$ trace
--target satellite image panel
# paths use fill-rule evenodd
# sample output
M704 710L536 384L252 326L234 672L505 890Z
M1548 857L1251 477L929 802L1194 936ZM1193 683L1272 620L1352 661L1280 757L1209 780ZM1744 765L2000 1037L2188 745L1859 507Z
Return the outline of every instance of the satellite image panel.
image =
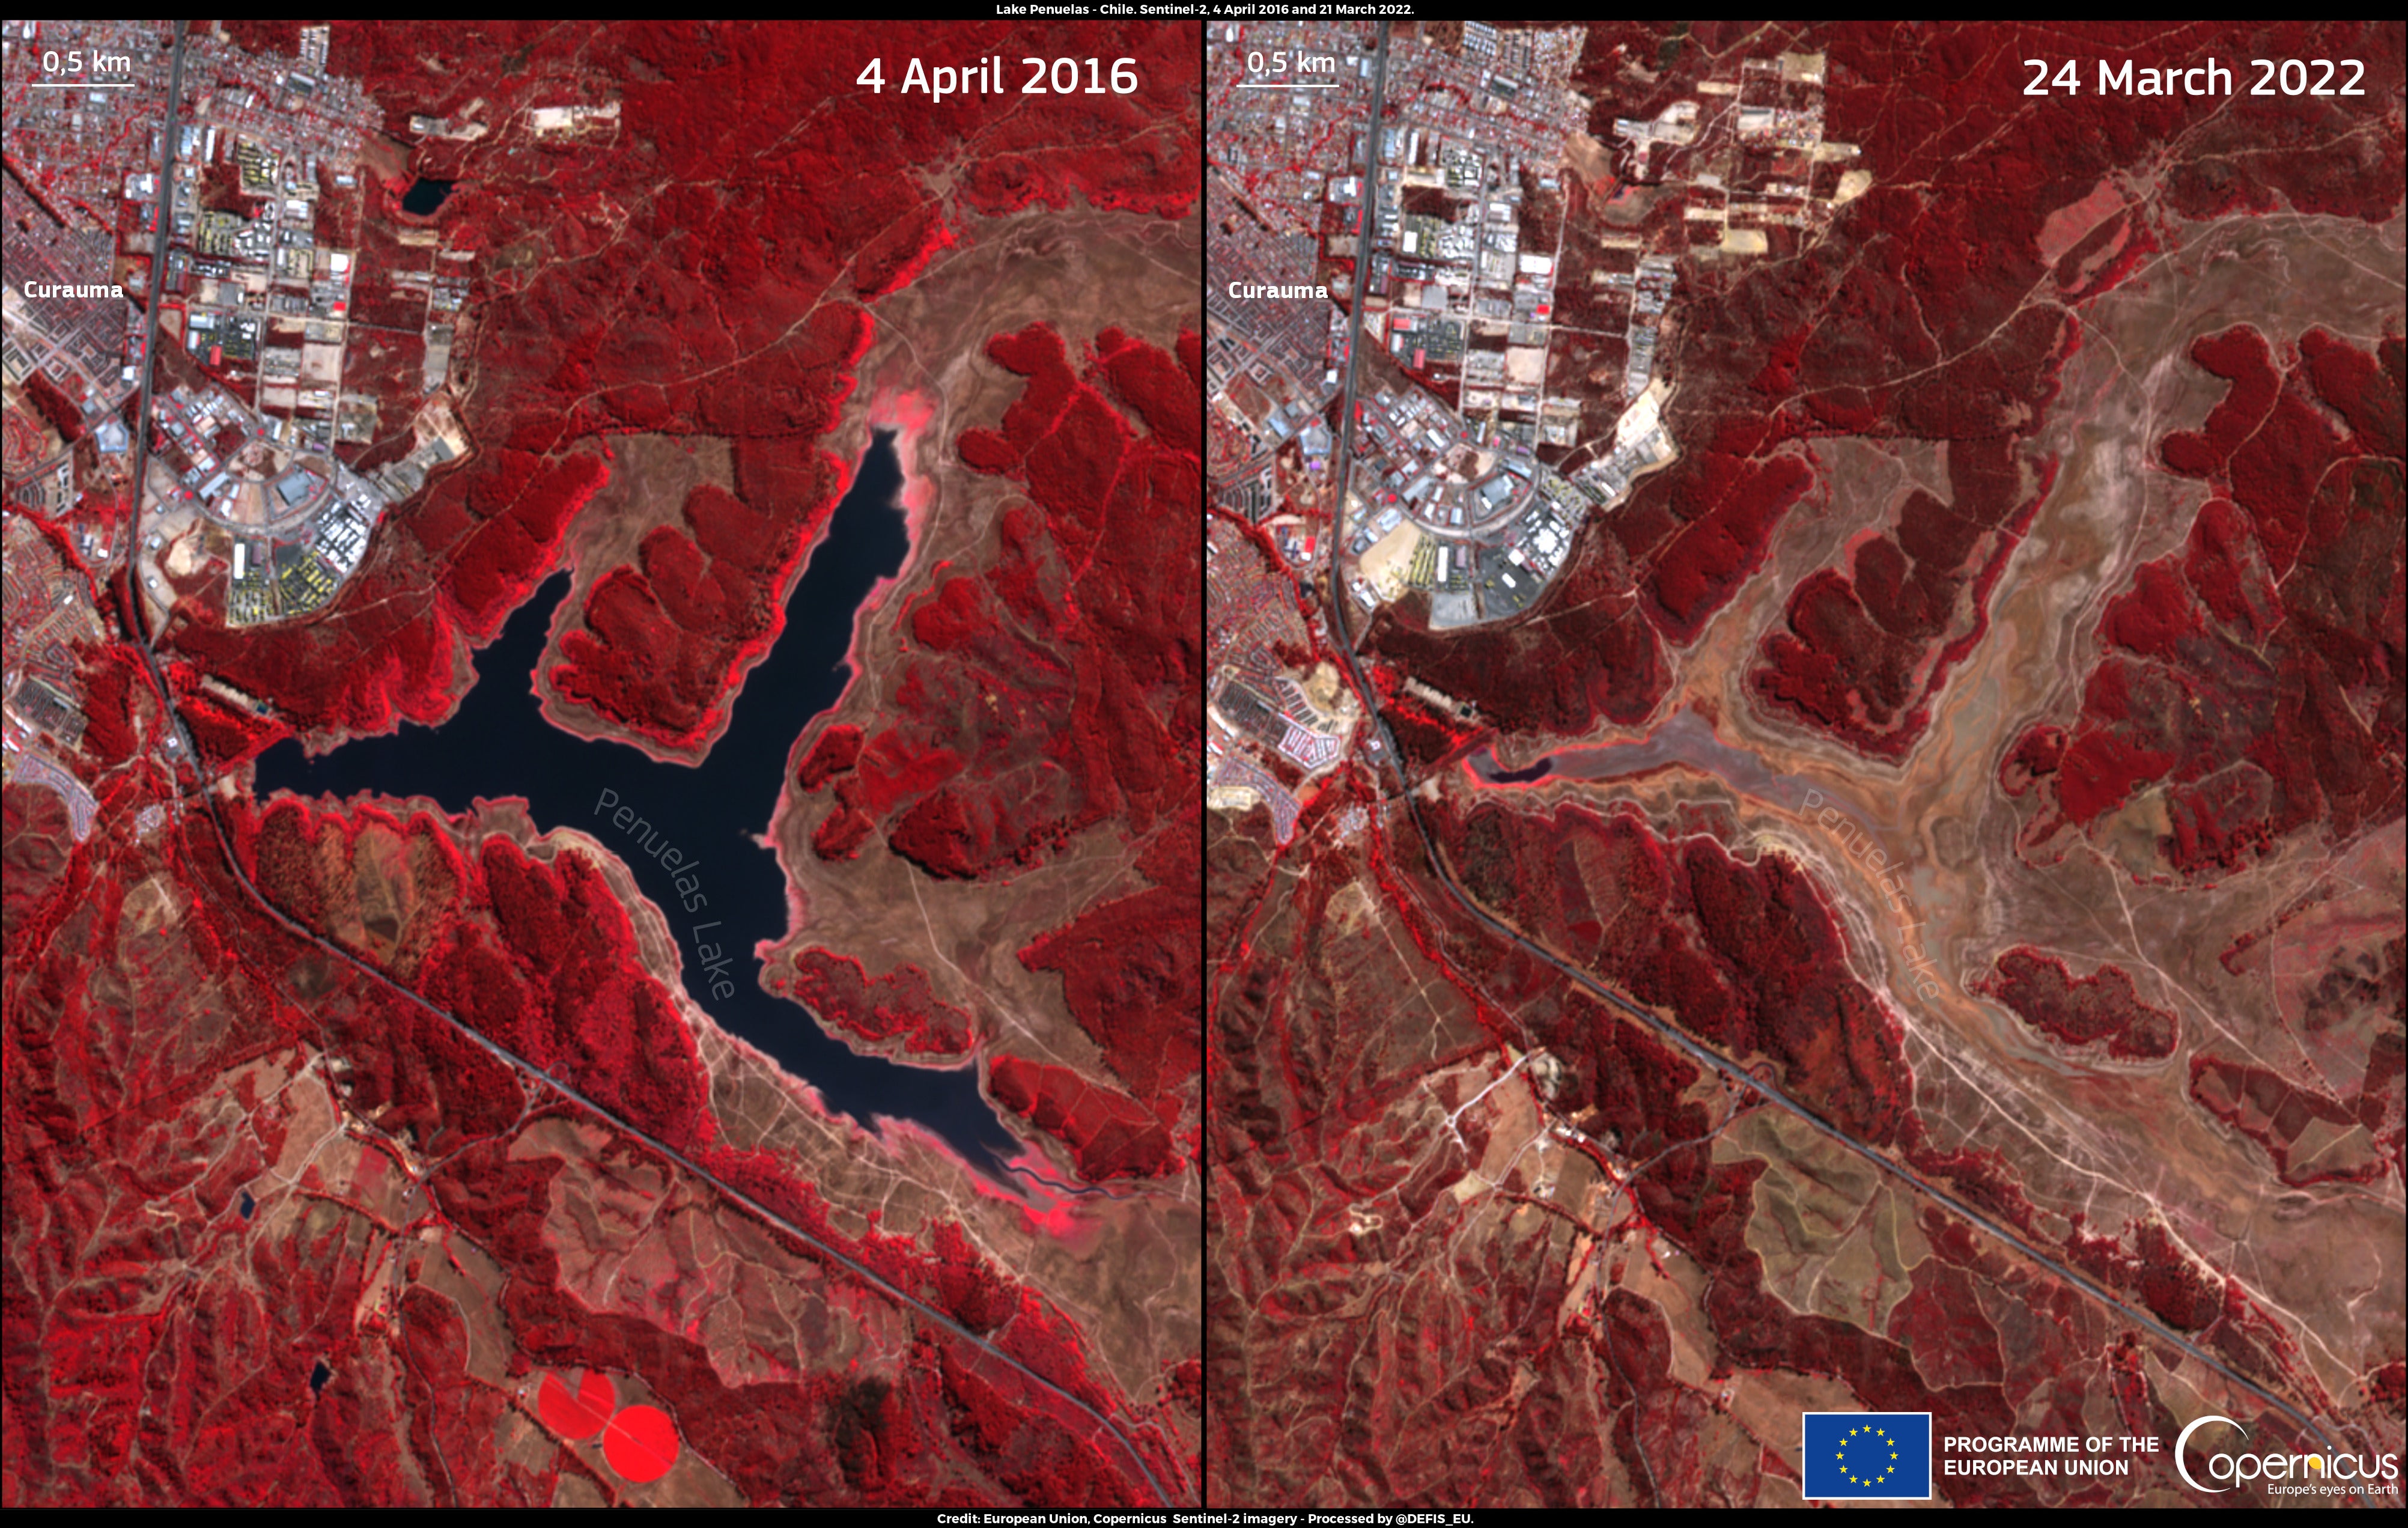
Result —
M1887 1498L1986 1506L2398 1505L2402 1429L2403 949L2402 26L2396 22L1990 24L1383 20L1340 11L1219 15L1206 22L1207 783L1205 1476L1211 1503L1324 1507L1704 1506Z
M2 1505L1170 1506L1201 1501L1201 51L1192 22L1039 18L928 24L389 21L0 22L6 130L6 814Z

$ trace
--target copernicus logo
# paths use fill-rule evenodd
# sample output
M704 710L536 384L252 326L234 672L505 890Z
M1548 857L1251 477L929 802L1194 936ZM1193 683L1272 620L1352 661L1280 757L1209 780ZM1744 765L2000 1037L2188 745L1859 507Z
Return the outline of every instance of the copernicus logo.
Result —
M1804 1413L1801 1420L1802 1494L1808 1500L1928 1500L1931 1495L1932 1430L1930 1413Z
M2186 1456L2194 1435L2210 1427L2229 1429L2245 1443L2250 1430L2229 1418L2211 1413L2193 1420L2177 1435L2173 1461L2186 1484L2201 1492L2221 1493L2247 1481L2297 1482L2306 1486L2327 1485L2394 1494L2398 1490L2401 1459L2395 1454L2360 1456L2345 1453L2237 1453L2227 1449L2208 1454L2204 1467L2211 1480L2202 1481L2191 1472ZM2204 1450L2213 1443L2230 1445L2234 1440L2213 1433L2199 1445Z

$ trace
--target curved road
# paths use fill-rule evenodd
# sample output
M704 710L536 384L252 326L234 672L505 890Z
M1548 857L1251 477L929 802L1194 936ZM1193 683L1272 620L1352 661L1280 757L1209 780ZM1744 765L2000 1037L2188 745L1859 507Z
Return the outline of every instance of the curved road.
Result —
M1658 1035L1698 1064L1788 1112L1830 1140L2057 1276L2120 1316L2179 1349L2288 1419L2329 1453L2335 1449L2321 1425L2155 1318L1881 1151L1835 1127L1784 1090L1720 1054L1479 905L1460 885L1440 851L1417 794L1406 786L1399 752L1363 672L1348 626L1338 557L1343 546L1347 482L1352 470L1357 351L1368 276L1387 45L1387 26L1382 23L1376 51L1368 143L1370 161L1358 227L1356 279L1349 319L1343 419L1331 530L1332 559L1326 597L1332 630L1360 700L1379 729L1379 740L1437 882L1463 912L1494 934L1554 969L1559 975ZM2375 1505L2361 1492L2361 1505Z
M142 473L150 432L150 410L165 258L154 254L136 446L134 526L125 575L126 620L174 731L181 759L196 772L187 801L197 796L206 808L231 874L256 906L281 927L444 1023L513 1070L580 1106L617 1131L637 1139L724 1198L933 1323L1014 1370L1096 1423L1125 1454L1157 1501L1168 1507L1172 1500L1135 1444L1112 1419L943 1313L712 1174L686 1155L501 1045L344 947L285 914L266 899L245 872L213 792L196 776L201 757L160 670L137 584ZM186 23L177 24L166 116L164 185L171 184Z
M1138 1449L1115 1420L920 1298L902 1290L860 1262L719 1177L682 1152L487 1037L463 1020L394 980L354 953L294 918L269 901L244 871L215 797L203 784L185 794L188 802L197 797L206 809L230 873L254 904L277 924L445 1024L526 1079L546 1087L623 1133L636 1139L752 1216L856 1276L860 1280L1014 1370L1091 1420L1125 1452L1159 1503L1170 1506L1172 1500ZM197 759L185 725L146 640L136 642L187 759Z
M259 908L279 924L452 1029L523 1077L539 1083L625 1134L638 1140L691 1175L760 1219L853 1274L860 1280L1014 1370L1090 1419L1124 1450L1159 1503L1169 1506L1170 1499L1137 1448L1112 1419L924 1301L906 1291L845 1253L791 1221L749 1194L721 1179L682 1152L487 1037L468 1024L379 971L373 965L273 906L245 873L213 800L209 815L233 876Z

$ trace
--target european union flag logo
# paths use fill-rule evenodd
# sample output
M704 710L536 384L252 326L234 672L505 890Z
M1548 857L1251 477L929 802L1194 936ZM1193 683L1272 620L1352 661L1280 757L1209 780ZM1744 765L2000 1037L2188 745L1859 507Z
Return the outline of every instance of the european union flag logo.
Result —
M1931 1496L1932 1432L1930 1413L1806 1413L1802 1415L1802 1495L1808 1500L1928 1500Z

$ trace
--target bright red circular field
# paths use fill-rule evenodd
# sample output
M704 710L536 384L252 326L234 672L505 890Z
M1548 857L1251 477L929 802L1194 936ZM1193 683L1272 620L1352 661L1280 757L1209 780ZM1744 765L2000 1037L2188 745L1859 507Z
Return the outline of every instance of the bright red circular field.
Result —
M612 1419L602 1439L606 1460L616 1472L633 1483L647 1483L660 1478L674 1464L681 1447L673 1423L664 1412L651 1405L639 1405L627 1407Z

